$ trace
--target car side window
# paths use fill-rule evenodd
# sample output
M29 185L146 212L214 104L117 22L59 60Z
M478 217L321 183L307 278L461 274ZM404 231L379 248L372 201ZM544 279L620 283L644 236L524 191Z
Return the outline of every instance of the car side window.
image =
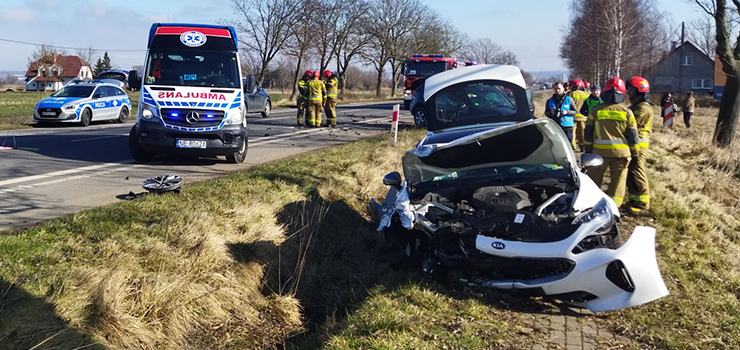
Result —
M105 87L101 86L98 86L93 93L93 97L97 96L100 97L106 97Z
M123 96L127 94L122 90L118 88L114 88L115 92L115 95L119 96Z

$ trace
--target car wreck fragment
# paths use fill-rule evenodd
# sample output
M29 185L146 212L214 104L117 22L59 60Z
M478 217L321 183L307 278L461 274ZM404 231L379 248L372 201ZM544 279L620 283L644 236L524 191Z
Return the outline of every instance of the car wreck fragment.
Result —
M515 116L529 109L517 96L508 96L511 106L478 108L485 101L496 101L497 97L481 96L501 91L483 86L480 94L475 91L481 87L481 76L472 72L470 82L456 75L450 88L440 87L427 101L429 119L429 133L415 148L407 152L403 159L404 181L398 172L389 174L382 181L391 188L383 203L371 203L380 220L378 230L383 232L390 245L401 252L405 259L429 273L455 272L464 282L487 287L522 290L532 294L553 297L597 312L632 307L660 298L668 294L657 264L655 252L655 228L637 226L626 242L622 244L617 223L620 217L617 205L597 187L585 173L587 167L597 165L601 160L588 155L581 159L582 169L578 164L569 142L557 124L545 119L523 119ZM459 97L458 107L454 113L445 110L451 103L435 101L440 93ZM443 122L455 125L449 128L438 128ZM443 79L447 72L428 79ZM448 73L461 74L470 67ZM524 92L520 89L510 89L516 93Z

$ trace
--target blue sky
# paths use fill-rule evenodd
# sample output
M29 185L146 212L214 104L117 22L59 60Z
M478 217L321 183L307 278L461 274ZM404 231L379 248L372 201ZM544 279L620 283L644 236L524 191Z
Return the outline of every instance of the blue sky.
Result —
M101 49L101 56L104 49L141 50L136 52L108 52L115 66L126 69L143 63L146 40L151 22L170 22L212 23L234 16L228 0L171 0L165 1L139 0L6 0L0 3L0 39L7 39L72 47L93 47ZM471 38L488 37L518 55L522 69L535 73L541 70L563 70L563 64L558 55L562 32L570 17L570 0L469 0L461 1L439 0L421 0L454 23L458 29L468 34ZM33 46L0 41L0 70L26 70L28 58L34 50ZM696 7L679 0L658 0L658 5L669 13L672 25L697 18L701 15Z

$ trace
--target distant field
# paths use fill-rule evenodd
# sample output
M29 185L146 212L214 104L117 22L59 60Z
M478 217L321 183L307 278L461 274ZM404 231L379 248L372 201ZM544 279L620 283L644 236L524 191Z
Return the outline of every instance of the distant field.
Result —
M34 104L44 98L49 97L52 92L17 91L19 92L0 92L0 130L8 130L13 129L26 128L33 124L32 119L32 115ZM128 92L128 94L132 101L133 107L130 116L135 116L139 95L138 91L134 92Z

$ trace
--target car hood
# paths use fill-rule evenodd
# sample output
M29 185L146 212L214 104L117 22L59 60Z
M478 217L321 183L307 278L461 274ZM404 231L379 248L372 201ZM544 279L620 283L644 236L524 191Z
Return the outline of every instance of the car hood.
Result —
M430 134L413 149L407 152L403 159L403 168L406 180L412 186L426 180L456 171L462 171L488 167L515 164L553 164L575 168L577 164L571 145L557 124L547 119L535 119L524 122L482 125L466 128L458 128Z
M242 96L241 90L228 88L194 87L178 87L164 86L148 85L143 87L142 92L143 103L163 107L194 107L203 108L226 109L236 108L241 106Z
M37 108L60 108L68 103L88 98L86 97L50 97L42 100L38 103Z

